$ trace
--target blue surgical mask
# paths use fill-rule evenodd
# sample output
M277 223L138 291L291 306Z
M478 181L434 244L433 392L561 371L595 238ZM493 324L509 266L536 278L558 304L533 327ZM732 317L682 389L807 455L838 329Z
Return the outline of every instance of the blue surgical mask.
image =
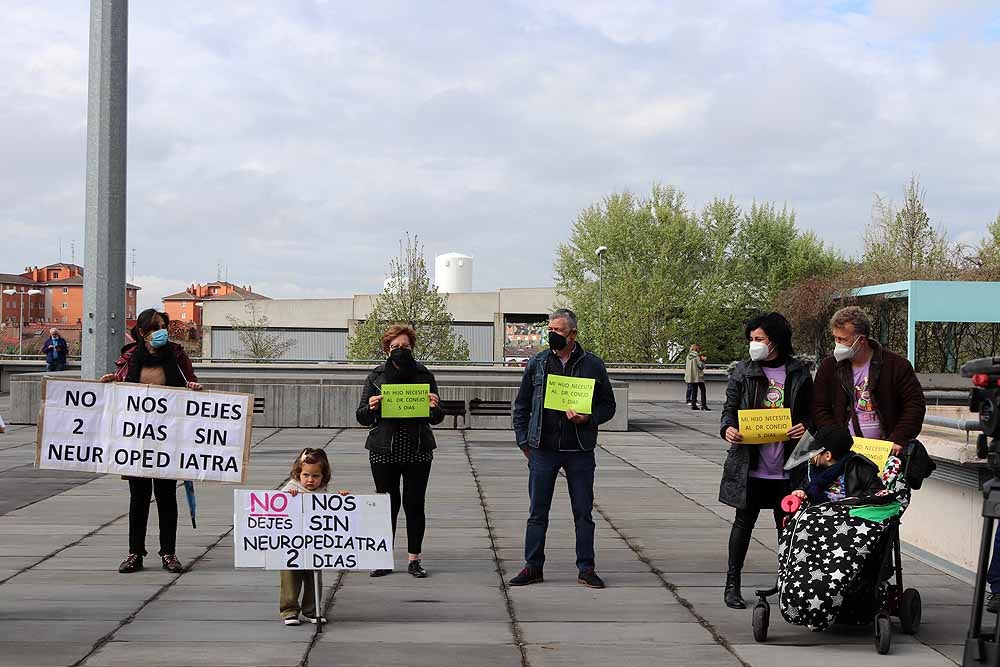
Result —
M168 333L166 329L159 329L150 335L150 343L153 348L159 348L164 346L168 341Z

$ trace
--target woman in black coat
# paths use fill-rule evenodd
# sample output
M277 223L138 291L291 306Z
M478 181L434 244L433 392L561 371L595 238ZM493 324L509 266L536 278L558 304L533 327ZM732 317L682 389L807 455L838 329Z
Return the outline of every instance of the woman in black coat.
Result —
M762 509L772 510L779 535L783 516L780 506L780 500L794 488L784 466L797 442L811 425L812 379L808 369L793 356L791 329L785 317L778 313L767 313L747 321L744 332L749 343L750 360L740 362L730 376L721 421L720 436L731 444L724 464L719 497L720 501L737 509L729 541L728 565L724 597L727 606L738 609L746 607L741 592L741 573L757 519ZM739 409L790 408L793 426L786 434L788 439L782 443L759 445L743 445L738 420Z
M393 535L401 505L407 516L408 572L415 577L424 578L428 574L421 564L421 551L425 528L425 496L436 442L431 426L441 423L444 418L435 377L427 368L415 360L413 352L416 342L416 331L407 325L392 325L382 336L382 349L389 359L373 370L366 380L356 416L359 423L370 428L365 447L369 450L370 463L376 492L390 494ZM430 385L429 402L429 417L383 419L381 415L382 388L384 384L426 384ZM374 577L386 576L391 570L378 569L369 573Z

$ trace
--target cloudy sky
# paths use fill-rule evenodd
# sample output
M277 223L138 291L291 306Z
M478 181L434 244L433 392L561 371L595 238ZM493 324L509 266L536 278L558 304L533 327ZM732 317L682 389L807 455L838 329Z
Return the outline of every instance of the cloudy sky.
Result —
M420 235L431 255L456 250L476 256L475 289L550 284L554 251L580 209L618 189L646 191L655 180L677 186L695 207L718 195L789 203L801 224L850 254L858 251L875 192L898 197L911 172L921 175L931 216L955 238L974 242L1000 209L1000 15L996 2L905 0L837 2L593 2L582 0L480 2L171 1L130 3L129 65L128 232L144 307L192 282L213 280L221 261L232 280L274 297L342 296L380 289L387 259L406 230ZM59 260L69 261L71 242L82 264L89 3L81 0L0 1L4 18L0 48L0 273Z

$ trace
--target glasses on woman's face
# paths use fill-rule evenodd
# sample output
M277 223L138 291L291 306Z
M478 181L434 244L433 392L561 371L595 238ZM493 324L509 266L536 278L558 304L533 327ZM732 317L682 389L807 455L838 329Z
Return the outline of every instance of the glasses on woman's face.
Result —
M412 346L408 343L401 344L393 344L388 347L390 352L397 350L402 349L412 350Z

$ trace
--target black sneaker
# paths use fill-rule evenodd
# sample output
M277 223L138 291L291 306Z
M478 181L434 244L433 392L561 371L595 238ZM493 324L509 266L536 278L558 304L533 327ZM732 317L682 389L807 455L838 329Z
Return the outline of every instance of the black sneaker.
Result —
M1000 592L991 592L987 594L986 603L986 610L990 613L996 613L1000 612Z
M121 563L118 569L119 573L133 573L143 569L143 557L137 554L130 553Z
M508 582L510 586L524 586L544 582L542 570L529 567L524 567L519 573Z
M388 575L392 573L392 569L375 569L370 571L370 577L382 577Z
M304 619L311 624L315 624L319 623L326 624L327 622L327 617L319 617L319 618L307 615L304 615Z
M184 572L184 567L176 556L175 554L165 554L161 556L162 565L163 569L169 572L177 574Z
M580 571L577 582L578 583L594 589L601 589L605 588L605 583L596 573L595 569L589 569L584 571Z
M421 562L418 558L418 560L409 561L408 568L408 573L417 578L426 578L428 575L427 571L421 566Z

